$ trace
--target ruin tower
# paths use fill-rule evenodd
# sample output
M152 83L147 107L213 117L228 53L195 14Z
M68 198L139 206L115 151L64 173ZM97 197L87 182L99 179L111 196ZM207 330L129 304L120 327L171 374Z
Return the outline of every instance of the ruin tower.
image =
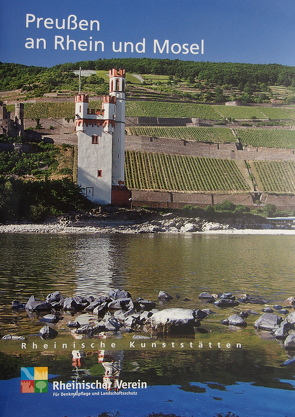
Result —
M129 194L124 185L124 147L125 125L125 70L110 70L110 88L109 95L103 96L101 110L90 109L88 96L80 93L75 97L75 118L76 130L78 138L78 182L87 198L95 203L103 205L108 204L125 204L128 200Z
M18 131L18 134L19 136L23 134L24 130L24 103L15 103L15 125Z

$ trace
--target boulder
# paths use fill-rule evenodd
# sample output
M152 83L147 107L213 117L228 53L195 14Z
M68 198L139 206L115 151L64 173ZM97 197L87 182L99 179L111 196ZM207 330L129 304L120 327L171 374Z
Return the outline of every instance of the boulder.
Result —
M199 294L198 299L203 300L207 302L212 302L212 304L215 300L214 296L208 292L201 292L203 293Z
M290 323L294 325L295 325L295 311L293 312L292 312L285 317L285 320Z
M288 336L288 332L293 328L293 325L285 320L283 320L272 332L276 339L283 340Z
M220 299L214 302L214 306L215 305L218 307L222 307L222 308L238 306L239 304L239 302L233 299L227 298L223 298L225 299Z
M158 295L158 299L161 301L169 301L173 299L173 297L166 292L164 291L160 291Z
M227 319L222 321L223 324L234 326L243 327L247 326L247 324L245 320L237 314L233 314Z
M156 306L156 304L154 302L140 298L137 298L136 302L135 303L135 308L139 309L137 310L149 311L155 308Z
M254 327L258 329L266 330L271 331L275 329L280 323L282 320L280 317L275 314L271 313L264 313L263 315L258 318L254 324Z
M32 295L27 302L25 306L25 309L29 311L50 311L52 308L51 304L47 302L41 301L37 301L33 295Z
M12 303L12 309L18 310L19 309L23 309L25 308L25 304L22 303L18 300L13 300Z
M194 334L194 327L198 324L195 319L195 314L194 310L190 309L174 308L170 308L172 309L167 309L154 313L149 320L151 330L155 331L161 334L165 333L182 334Z
M25 337L21 336L12 335L10 334L6 334L8 335L4 335L2 338L2 340L25 340Z
M115 300L123 298L131 298L131 294L127 291L118 289L113 289L109 291L108 295L111 299Z
M73 297L66 297L64 301L64 305L63 307L65 311L77 311L79 310L77 302L75 301Z
M286 339L285 338L284 347L287 349L293 349L291 350L295 349L295 334L291 334L293 335L288 335Z
M48 314L44 316L40 319L40 321L50 323L57 323L61 318L57 316L54 314Z
M53 338L57 337L58 333L56 330L51 327L47 325L40 329L39 334L42 339L55 339Z

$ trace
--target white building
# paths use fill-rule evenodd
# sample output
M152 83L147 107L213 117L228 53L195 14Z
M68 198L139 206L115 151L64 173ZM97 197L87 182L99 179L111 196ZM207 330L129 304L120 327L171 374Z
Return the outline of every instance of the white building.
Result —
M124 148L125 126L125 70L119 70L113 69L109 71L110 81L110 90L109 95L103 96L102 109L99 110L89 109L88 95L82 94L78 94L75 99L75 118L76 130L78 137L78 182L88 199L98 204L112 204L121 205L128 202L129 193L124 184Z

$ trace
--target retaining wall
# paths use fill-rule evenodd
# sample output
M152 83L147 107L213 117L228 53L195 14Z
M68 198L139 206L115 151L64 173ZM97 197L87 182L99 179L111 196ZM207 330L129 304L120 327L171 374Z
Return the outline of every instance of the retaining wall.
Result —
M288 160L295 161L295 150L293 149L258 148L248 147L243 150L238 150L236 144L237 143L206 143L194 141L188 141L180 139L158 138L144 136L126 135L125 140L125 149L130 150L146 152L154 152L175 154L217 158L225 159L250 160Z

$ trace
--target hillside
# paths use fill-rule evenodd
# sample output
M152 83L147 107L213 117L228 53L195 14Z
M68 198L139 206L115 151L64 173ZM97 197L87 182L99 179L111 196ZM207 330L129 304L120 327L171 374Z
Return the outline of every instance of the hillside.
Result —
M132 192L133 204L157 207L182 207L187 204L200 206L215 205L227 200L235 204L259 208L271 203L282 209L295 210L295 158L295 107L286 104L292 101L294 74L294 68L281 66L197 63L163 60L130 60L124 62L99 61L64 65L51 68L34 68L34 85L30 77L29 67L13 66L14 80L7 76L5 90L1 94L2 98L17 97L21 99L35 96L34 100L25 101L25 121L26 135L20 148L0 153L3 160L1 174L6 176L12 174L25 180L40 179L61 180L65 178L76 179L75 154L76 136L74 130L74 96L79 76L72 69L78 65L84 69L81 78L83 91L93 95L89 106L98 109L101 105L98 95L108 90L105 66L121 63L133 73L127 75L128 89L126 108L126 185ZM31 142L33 137L49 142L46 156ZM231 105L219 104L236 98L243 99L243 104L236 102ZM7 69L15 64L1 64L1 68L8 75ZM280 104L270 102L274 96L275 91ZM26 145L35 147L33 151L25 150ZM222 84L227 79L232 84ZM8 104L8 109L13 111L13 106ZM17 86L19 90L8 90Z

